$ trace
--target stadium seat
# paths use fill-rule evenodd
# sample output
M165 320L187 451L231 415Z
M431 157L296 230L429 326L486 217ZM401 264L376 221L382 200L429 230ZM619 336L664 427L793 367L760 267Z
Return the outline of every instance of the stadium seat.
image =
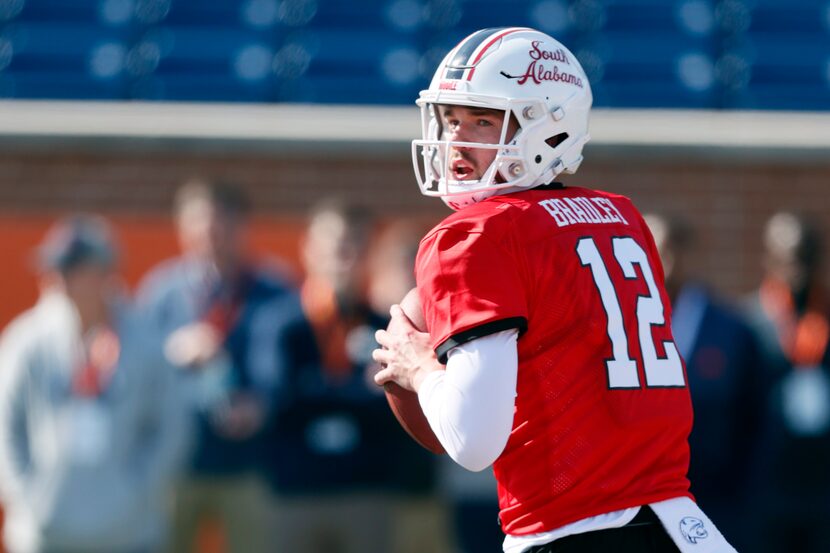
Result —
M364 0L359 2L312 2L317 6L313 16L310 20L315 28L322 31L339 29L356 35L365 30L378 30L388 26L389 21L386 15L386 10L389 6L390 0ZM301 2L309 0L294 0L294 3Z
M592 81L597 105L627 107L722 107L760 109L830 109L830 5L827 0L728 0L511 0L507 11L503 0L363 0L359 2L305 0L0 0L0 95L39 98L132 98L204 101L276 101L354 103L411 103L417 92L428 84L434 68L447 52L470 33L484 27L530 26L545 30L569 46L579 58Z
M279 84L279 100L287 102L302 102L341 104L399 104L412 105L423 85L395 86L378 86L373 89L367 87L367 81L362 78L336 77L338 78L313 76L305 79Z
M136 98L208 101L265 101L271 99L271 89L274 77L273 68L275 45L267 41L269 37L239 29L220 28L213 26L189 26L185 27L157 26L147 33L136 46L138 55L150 58L142 61L132 93Z
M603 29L614 32L628 31L651 32L673 32L695 34L708 34L714 30L714 14L715 8L713 0L605 0L605 4Z
M6 4L15 6L17 14L12 20L23 22L49 22L67 25L75 23L94 24L101 23L101 12L102 0L8 0Z
M693 37L664 32L658 33L606 32L586 42L577 42L576 54L596 60L597 69L586 63L586 70L592 78L597 105L630 107L715 107L718 83L715 78L714 65L717 53L713 41L706 37Z
M11 85L7 87L7 94L15 97L46 98L123 98L125 93L125 64L129 45L124 34L107 28L85 24L68 25L49 22L18 23L4 33L4 37L10 41L12 53L10 61L3 72Z
M279 21L279 2L275 0L213 0L209 2L194 0L172 0L168 12L162 21L165 25L178 26L194 26L198 27L211 26L227 28L240 27L267 28L276 25Z
M777 31L749 31L733 39L729 53L743 63L747 73L738 83L729 83L725 103L726 107L753 109L830 109L830 39L817 33L794 33Z
M34 99L87 100L112 100L127 99L127 82L122 78L103 80L92 78L83 74L75 73L42 72L34 71L9 71L0 73L0 97L5 98Z
M309 34L308 38L304 40L316 63L329 68L334 71L363 71L369 68L364 64L374 62L382 58L384 52L394 48L403 47L417 47L417 43L399 35L390 30L386 30L360 33L357 37L349 31L339 30L318 30Z
M778 0L754 0L750 2L744 2L748 17L748 25L745 31L752 32L781 33L786 35L803 33L823 35L825 41L828 41L828 12L830 5L826 0L801 0L789 2L782 2Z

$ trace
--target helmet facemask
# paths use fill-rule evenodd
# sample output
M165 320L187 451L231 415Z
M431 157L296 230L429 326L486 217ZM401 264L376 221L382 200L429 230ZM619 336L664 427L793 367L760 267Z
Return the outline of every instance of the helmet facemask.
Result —
M421 109L423 140L413 140L413 160L417 179L423 195L440 197L454 210L491 196L498 191L511 192L538 185L540 177L546 177L551 181L564 167L554 154L563 140L547 143L540 152L533 152L532 158L528 159L528 139L549 131L556 115L549 114L542 101L478 98L471 101L470 95L465 95L465 102L441 98L442 102L418 100ZM502 126L498 142L490 143L456 141L442 135L442 124L438 111L439 104L457 105L461 107L495 109L503 112ZM495 157L478 179L453 178L451 153L456 149L471 150L495 150ZM512 136L508 136L511 118L519 124ZM567 138L567 133L563 131L561 135Z

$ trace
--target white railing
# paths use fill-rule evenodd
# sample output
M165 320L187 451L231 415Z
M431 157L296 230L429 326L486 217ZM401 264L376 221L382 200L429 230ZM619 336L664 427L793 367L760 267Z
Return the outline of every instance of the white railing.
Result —
M97 147L120 147L140 144L146 148L252 147L285 152L306 151L315 147L327 150L353 150L356 145L372 145L374 153L398 150L420 133L419 115L416 107L337 106L309 104L277 104L271 105L183 103L31 101L0 101L0 148L25 147L45 143L55 147L91 144ZM755 111L657 110L595 109L591 124L593 154L624 152L645 155L695 155L765 159L776 154L781 159L807 159L830 162L830 113Z

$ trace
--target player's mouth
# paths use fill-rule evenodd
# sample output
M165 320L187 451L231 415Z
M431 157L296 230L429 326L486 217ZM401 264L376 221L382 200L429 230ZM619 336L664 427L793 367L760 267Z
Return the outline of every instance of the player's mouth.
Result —
M469 180L474 178L475 167L464 159L456 159L451 162L450 171L455 180Z

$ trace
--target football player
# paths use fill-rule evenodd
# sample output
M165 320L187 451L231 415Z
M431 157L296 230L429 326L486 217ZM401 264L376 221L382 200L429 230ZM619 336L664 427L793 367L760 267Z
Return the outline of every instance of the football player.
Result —
M686 478L692 413L685 368L672 337L670 307L654 242L639 212L628 198L610 193L566 186L554 180L561 174L575 172L582 160L592 96L587 76L572 53L549 35L527 28L482 29L466 38L443 59L428 89L419 94L424 138L413 141L413 159L422 193L441 198L455 211L422 239L416 263L417 286L429 333L421 333L407 322L399 306L391 308L398 332L378 331L374 359L386 367L376 375L377 384L393 381L416 392L430 425L453 460L475 472L493 465L497 481L505 552L610 551L618 552L735 551L695 503Z

